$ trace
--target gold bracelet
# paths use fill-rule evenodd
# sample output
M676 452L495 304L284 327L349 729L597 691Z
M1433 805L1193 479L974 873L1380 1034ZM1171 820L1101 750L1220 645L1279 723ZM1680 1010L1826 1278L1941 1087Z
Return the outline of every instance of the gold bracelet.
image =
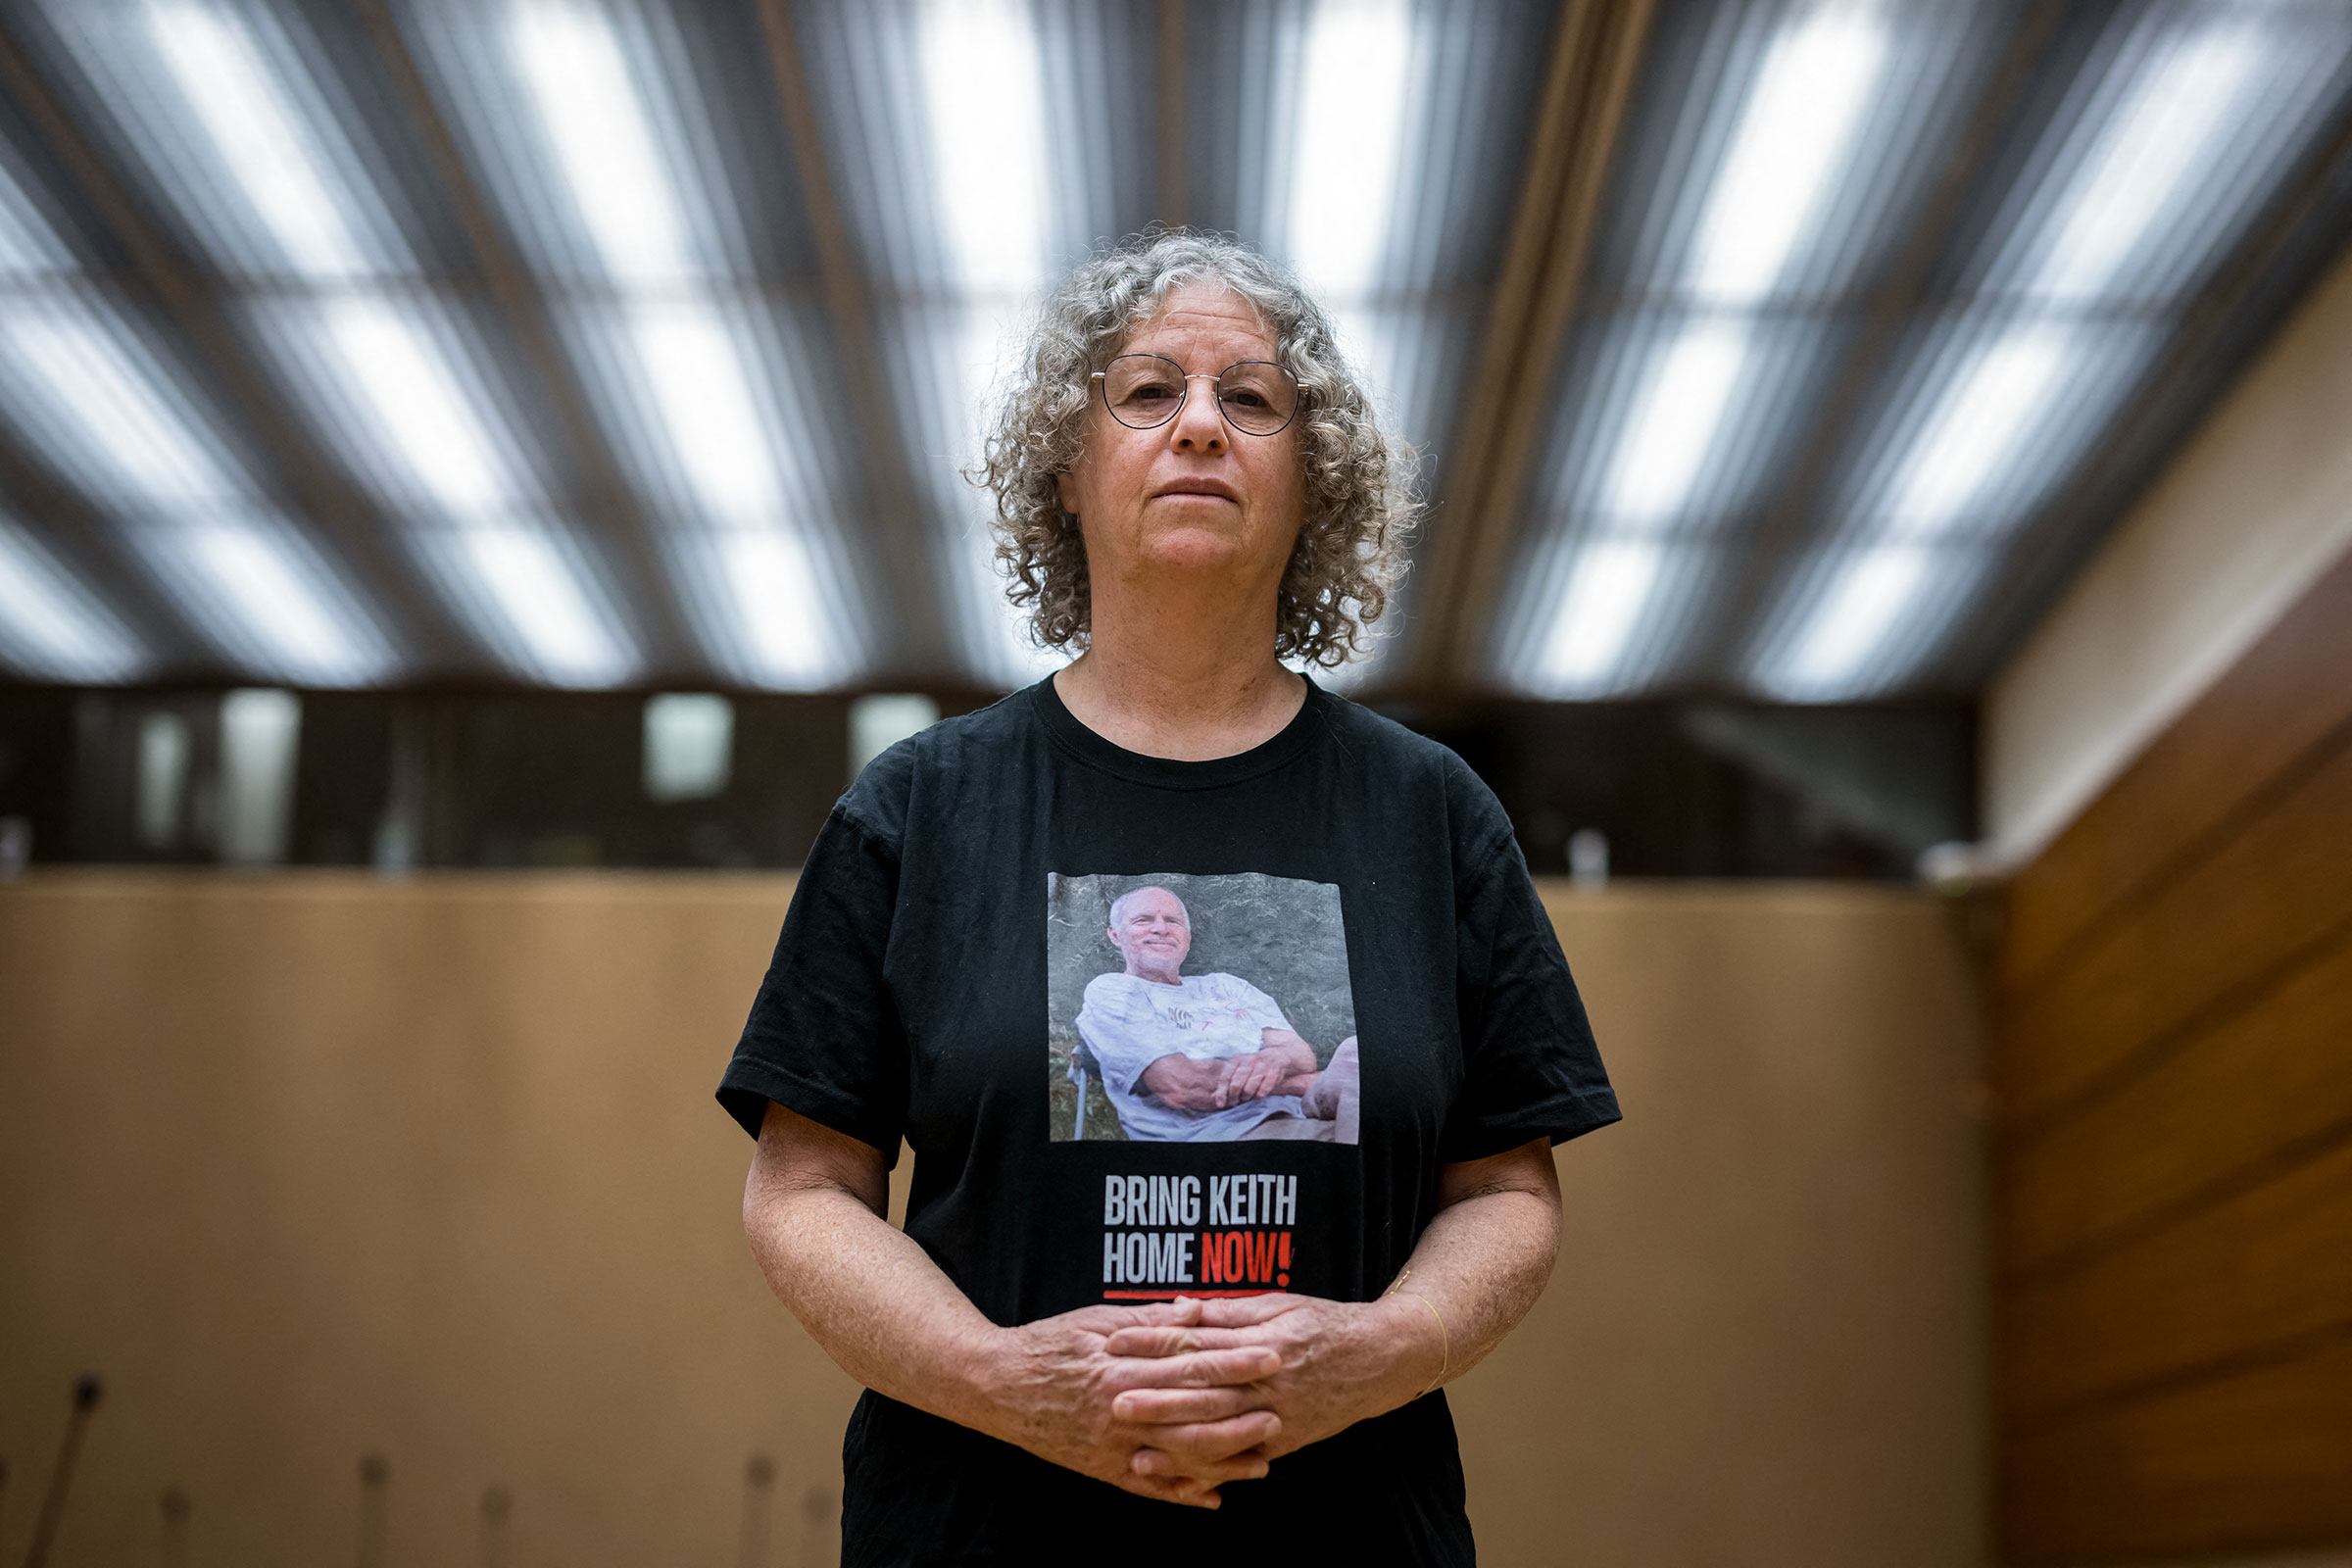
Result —
M1432 1381L1423 1391L1423 1396L1435 1391L1444 1381L1450 1362L1449 1334L1442 1314L1432 1301L1417 1293L1401 1292L1400 1287L1410 1271L1408 1267L1384 1295L1404 1295L1415 1300L1431 1313L1441 1332L1441 1367Z

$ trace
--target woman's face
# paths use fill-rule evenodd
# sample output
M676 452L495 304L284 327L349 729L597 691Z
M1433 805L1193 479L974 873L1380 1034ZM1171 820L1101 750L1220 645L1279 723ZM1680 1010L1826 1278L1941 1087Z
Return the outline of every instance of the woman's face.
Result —
M1194 380L1177 417L1153 429L1134 429L1111 418L1099 390L1092 393L1080 457L1059 479L1060 505L1080 518L1091 575L1097 583L1154 573L1203 573L1267 586L1278 583L1300 525L1305 501L1297 420L1270 437L1236 431L1221 416L1208 380ZM1278 346L1250 303L1220 288L1187 284L1172 291L1157 314L1135 331L1121 352L1158 354L1179 364L1187 374L1213 377L1239 361L1278 361Z

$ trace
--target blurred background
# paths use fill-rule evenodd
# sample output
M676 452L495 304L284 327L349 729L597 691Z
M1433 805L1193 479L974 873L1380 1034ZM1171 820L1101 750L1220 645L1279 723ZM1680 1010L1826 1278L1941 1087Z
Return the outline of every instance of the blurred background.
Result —
M991 566L985 497L960 477L1038 293L1088 248L1159 221L1233 231L1299 270L1420 469L1433 508L1376 652L1328 682L1461 753L1504 802L1588 996L1629 1120L1560 1152L1569 1240L1538 1315L1455 1394L1482 1549L1496 1564L2352 1564L2352 6L2306 0L0 0L0 1551L63 1563L830 1563L849 1385L764 1294L735 1220L746 1145L708 1099L829 805L881 748L1048 673Z

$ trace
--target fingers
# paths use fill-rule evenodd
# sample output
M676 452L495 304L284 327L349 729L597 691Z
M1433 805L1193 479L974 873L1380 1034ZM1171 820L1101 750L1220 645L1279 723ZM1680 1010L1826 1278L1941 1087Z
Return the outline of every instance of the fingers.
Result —
M1104 1351L1113 1356L1163 1358L1207 1351L1250 1347L1253 1343L1231 1329L1181 1325L1139 1325L1120 1328L1105 1338ZM1152 1380L1154 1386L1166 1386L1157 1379Z
M1212 1484L1187 1476L1166 1477L1130 1470L1126 1475L1109 1479L1124 1490L1137 1494L1171 1503L1213 1510L1221 1505L1221 1497Z
M1279 1354L1267 1347L1240 1346L1228 1348L1208 1348L1157 1356L1123 1356L1116 1358L1103 1375L1103 1385L1114 1395L1136 1388L1202 1388L1252 1383L1273 1376L1282 1366ZM1144 1333L1199 1333L1195 1330L1148 1330Z
M1210 1329L1237 1329L1254 1326L1315 1302L1318 1298L1279 1293L1256 1296L1219 1298L1202 1302L1200 1323Z
M1152 1388L1129 1390L1114 1396L1110 1410L1115 1419L1138 1424L1165 1424L1218 1421L1251 1410L1268 1408L1273 1395L1264 1385L1252 1384L1200 1389Z
M1261 1479L1268 1473L1269 1461L1266 1454L1255 1446L1222 1456L1190 1453L1182 1449L1152 1446L1138 1447L1131 1461L1131 1467L1138 1476L1191 1479L1207 1485L1221 1485L1229 1482Z
M1133 1326L1190 1325L1200 1323L1201 1303L1198 1298L1180 1297L1170 1301L1140 1302L1132 1306L1100 1306L1079 1308L1062 1315L1062 1319L1089 1330L1106 1335Z

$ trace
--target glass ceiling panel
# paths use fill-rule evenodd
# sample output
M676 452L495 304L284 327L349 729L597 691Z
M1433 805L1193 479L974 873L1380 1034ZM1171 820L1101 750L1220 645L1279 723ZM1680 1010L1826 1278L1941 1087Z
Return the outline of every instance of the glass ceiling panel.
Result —
M867 602L846 534L838 380L821 322L793 320L798 304L761 271L794 268L788 287L808 301L807 260L773 118L774 91L756 27L727 28L717 14L574 0L516 0L499 5L413 4L406 20L475 166L528 263L546 281L572 365L646 515L707 659L732 680L768 689L812 689L848 681L871 662Z
M2146 374L2203 282L2283 185L2352 82L2352 11L2336 5L2210 2L2116 12L2098 31L2029 142L1987 226L1956 265L1958 300L1912 334L1848 449L1819 551L1797 559L1750 642L1744 673L1764 693L1789 700L1850 700L1896 690L1928 668L1970 612L1999 550L2079 469Z
M1495 676L1545 697L1605 699L1698 676L1736 542L1767 512L1853 338L1862 295L1926 199L1999 45L1999 6L1822 2L1669 6L1660 17L1643 93L1633 109L1592 264L1586 313L1563 359L1547 457L1531 473L1527 527L1489 657Z
M149 662L145 650L114 614L24 527L0 514L0 662L26 679L96 684L121 683L141 674Z
M554 516L531 470L522 434L504 414L514 400L482 375L477 325L447 302L427 297L370 293L319 298L261 298L248 302L246 320L298 392L297 401L318 436L380 505L404 517L407 537L460 613L505 662L550 684L585 687L613 683L632 673L637 656L620 634L617 608L600 589L594 564ZM484 536L456 547L437 536L449 531Z
M1086 254L1093 237L1118 231L1121 166L1140 172L1141 159L1119 157L1150 124L1150 95L1112 107L1096 65L1117 45L1136 47L1144 8L1059 8L1041 15L1012 0L934 0L913 4L814 6L800 14L805 55L852 235L878 284L876 327L918 488L927 497L935 579L943 585L959 662L970 677L997 685L1020 685L1063 662L1029 645L1025 618L1004 603L987 526L991 503L959 477L980 456L989 389L1002 383L1038 297L1059 270ZM1097 123L1078 122L1088 112L1110 116Z
M1807 313L1726 313L1689 309L1671 313L1626 313L1592 321L1573 348L1566 380L1583 393L1562 403L1536 486L1547 518L1506 602L1496 657L1524 688L1553 696L1592 696L1638 689L1679 677L1704 602L1690 595L1724 586L1722 537L1731 523L1752 517L1779 478L1810 406L1824 391L1851 323Z
M1798 702L1937 690L2032 553L2104 520L2057 514L2159 371L2176 372L2182 327L2352 107L2352 10L2333 0L2208 0L2064 9L1984 139L1961 145L2027 14L2026 0L1660 0L1541 433L1481 674L1531 694L1582 698L1728 684ZM714 680L786 690L858 684L892 647L868 454L756 8L653 0L388 0L432 100L534 285L627 494L590 496L540 364L483 286L463 223L358 13L287 0L0 0L36 70L197 287L210 292L317 445L495 661L527 679L599 686L642 675L637 606L676 602ZM888 406L908 456L959 672L1011 685L1058 662L1030 648L992 564L987 497L959 477L980 454L983 412L1041 290L1070 262L1159 213L1163 67L1182 68L1183 216L1287 258L1326 303L1389 427L1420 450L1434 495L1487 322L1561 8L1550 0L1189 0L1184 61L1162 62L1157 0L808 0L789 8L871 320ZM169 318L142 314L87 270L109 251L37 135L0 108L1 422L31 459L83 498L225 658L265 678L344 682L415 676L265 457L258 410L222 406ZM0 527L0 657L15 670L132 671L173 637L123 625L25 515ZM647 522L658 584L566 510L584 502ZM2328 194L2306 228L2314 256L2352 220Z
M396 275L416 270L410 241L386 195L381 160L362 155L368 140L356 106L323 64L318 39L298 18L270 4L227 0L50 0L42 12L130 156L123 162L222 270L234 275L325 282Z
M1188 121L1201 155L1191 164L1193 216L1209 226L1233 230L1292 265L1333 318L1342 350L1366 384L1386 433L1420 453L1422 486L1434 498L1445 486L1444 457L1465 396L1513 208L1558 8L1519 3L1437 4L1400 0L1327 0L1280 7L1229 3L1193 8ZM1377 682L1395 641L1380 636L1369 657L1323 677L1347 689ZM1409 613L1410 576L1382 632Z
M796 319L790 309L735 294L688 294L568 305L558 316L597 412L682 584L708 655L737 682L772 689L815 689L848 681L863 667L869 636L861 585L843 548L844 519L836 498L848 493L847 465L828 438L840 400L818 400L820 418L810 418L808 381L829 379L830 366L808 345L822 323ZM765 571L771 589L749 599L708 564L735 558L799 564L789 585Z
M626 677L638 660L616 603L578 545L540 548L526 570L495 551L436 549L418 535L437 527L484 525L497 537L539 539L563 528L545 489L545 458L524 440L518 399L497 370L482 332L466 329L459 309L416 292L423 277L414 237L424 226L404 211L381 136L347 90L318 15L267 0L51 0L44 13L141 175L222 273L245 279L235 313L316 434L370 496L404 524L401 539L485 648L518 674L563 685L599 685ZM466 575L505 562L505 577L475 582Z
M0 141L0 285L59 276L75 270L76 262L15 167L13 150Z
M393 653L364 606L321 557L305 533L280 514L258 511L131 522L122 531L172 598L238 666L296 684L324 687L358 687L380 683L394 672Z
M139 330L103 299L62 287L45 293L0 294L0 418L65 482L108 514L139 557L229 661L250 671L316 685L357 685L382 678L391 655L380 629L335 573L271 510L238 459Z

